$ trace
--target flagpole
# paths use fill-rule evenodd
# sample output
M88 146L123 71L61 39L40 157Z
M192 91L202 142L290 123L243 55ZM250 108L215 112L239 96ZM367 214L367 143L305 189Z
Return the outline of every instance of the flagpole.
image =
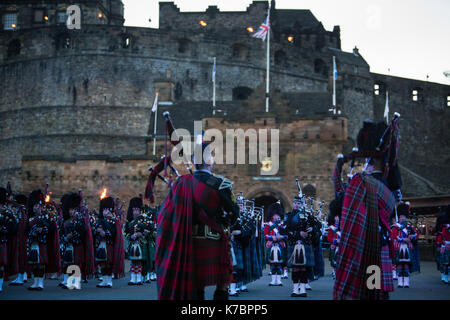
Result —
M333 56L333 114L336 115L336 75L335 77L336 69L336 63L335 56Z
M157 115L158 105L158 101L156 101L155 119L154 133L153 150L153 155L156 155L156 140L157 124ZM158 98L157 96L156 99Z
M269 22L268 37L267 45L266 70L266 112L269 112L269 94L270 86L269 82L270 76L270 33L271 27L270 18L270 14L271 4L269 0L269 4L268 21Z
M216 78L215 80L216 74L216 57L214 57L214 67L213 65L214 70L213 87L213 115L215 115L216 103Z

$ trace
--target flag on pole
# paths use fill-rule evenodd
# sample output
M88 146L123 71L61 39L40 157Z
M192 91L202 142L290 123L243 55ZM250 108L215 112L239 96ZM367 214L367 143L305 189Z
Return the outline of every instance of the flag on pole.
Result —
M212 73L212 82L215 82L216 80L216 62L214 59L214 63Z
M386 95L386 101L384 113L384 117L386 120L387 125L389 122L389 95L387 90Z
M334 58L333 61L333 74L334 80L337 80L338 76L337 67L335 57L332 58Z
M152 108L152 112L156 112L157 111L158 101L158 94L157 92L155 98L154 103Z
M265 20L260 26L258 30L252 36L256 38L263 39L261 40L265 41L267 35L270 30L270 11L269 9L268 15Z

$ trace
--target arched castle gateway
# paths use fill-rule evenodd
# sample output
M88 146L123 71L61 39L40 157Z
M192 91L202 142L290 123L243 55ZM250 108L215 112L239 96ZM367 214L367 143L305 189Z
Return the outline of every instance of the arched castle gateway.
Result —
M303 187L312 186L318 199L329 200L333 197L331 177L337 153L353 148L357 130L364 119L382 119L386 90L389 90L391 110L402 113L402 141L400 160L404 169L405 195L431 195L449 192L450 164L448 157L450 136L447 126L450 121L448 104L450 93L449 86L371 73L369 65L358 51L346 52L341 50L339 26L328 32L309 10L283 10L272 4L273 37L271 43L271 113L264 113L265 85L265 42L250 37L249 28L257 29L267 14L267 1L255 1L243 12L222 12L213 6L202 12L182 12L171 2L160 3L160 29L125 27L121 0L79 0L82 16L82 30L68 30L64 24L66 8L72 1L1 1L0 68L0 185L11 181L14 189L27 192L48 182L56 197L70 190L82 187L91 207L97 206L99 192L104 187L124 200L143 192L147 177L147 167L158 160L164 149L162 111L170 111L175 126L193 131L193 120L202 120L205 128L276 128L280 130L280 171L268 181L261 178L258 165L217 166L217 171L235 182L234 190L265 203L279 197L287 210L296 192L295 178L299 178ZM327 113L332 100L332 59L335 55L338 66L337 103L342 114L335 120ZM156 156L152 155L153 121L151 108L156 90L160 93ZM211 104L212 92L211 74L213 57L217 58L217 106L220 111L213 117ZM157 202L162 201L168 189L159 182L156 192Z

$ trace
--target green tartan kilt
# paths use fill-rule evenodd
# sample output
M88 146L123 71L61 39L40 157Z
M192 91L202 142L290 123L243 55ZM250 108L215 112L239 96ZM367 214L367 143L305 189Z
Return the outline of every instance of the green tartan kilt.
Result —
M444 253L440 253L438 250L439 254L439 264L442 265L448 265L450 261L450 250L445 250Z

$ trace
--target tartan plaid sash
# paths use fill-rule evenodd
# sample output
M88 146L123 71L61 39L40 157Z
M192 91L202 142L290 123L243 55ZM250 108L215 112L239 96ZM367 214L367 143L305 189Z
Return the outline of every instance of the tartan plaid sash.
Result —
M87 279L91 279L93 276L95 272L95 264L94 251L93 238L91 226L89 216L88 214L85 214L84 218L86 230L86 233L84 241L85 258L84 262L83 271L82 269L83 274Z
M223 229L206 213L214 211L220 203L217 191L196 179L191 175L186 175L177 179L170 191L158 215L157 245L155 259L155 267L157 275L158 295L159 300L192 300L198 298L197 293L195 266L193 232L193 218L195 206L196 217L199 221L209 226L221 235L222 248L221 263L229 265L230 272L232 268L231 263L229 240Z
M347 187L343 205L341 224L341 240L336 258L336 280L333 295L333 299L372 299L383 296L378 290L369 290L366 283L368 278L367 269L370 265L377 265L381 267L381 247L379 229L380 222L385 225L388 217L392 211L395 203L395 199L389 189L379 181L369 175L357 174L352 179ZM382 284L382 288L387 287Z

